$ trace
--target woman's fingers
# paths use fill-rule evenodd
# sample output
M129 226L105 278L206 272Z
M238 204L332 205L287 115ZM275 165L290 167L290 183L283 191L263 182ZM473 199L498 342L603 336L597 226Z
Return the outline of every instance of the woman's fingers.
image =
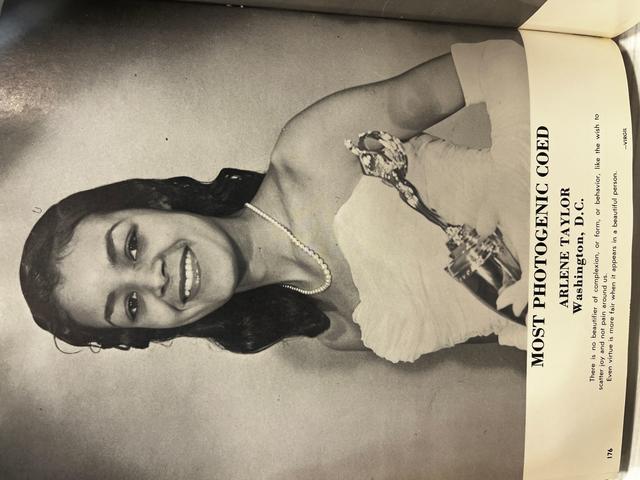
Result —
M528 299L528 291L526 278L525 280L520 280L513 284L503 289L503 290L498 296L496 303L496 308L499 310L511 305L513 312L516 316L520 316L527 305Z

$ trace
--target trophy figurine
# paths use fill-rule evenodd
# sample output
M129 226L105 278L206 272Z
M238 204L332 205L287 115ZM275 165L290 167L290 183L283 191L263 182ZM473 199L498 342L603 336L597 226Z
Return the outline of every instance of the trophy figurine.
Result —
M445 269L451 276L465 285L479 299L508 319L524 324L526 309L518 317L509 306L499 311L496 306L496 301L500 292L520 279L522 272L518 262L505 243L501 232L498 228L490 236L482 237L469 225L450 225L434 210L428 207L421 199L416 188L406 178L408 159L401 140L385 132L369 131L359 135L357 146L350 140L345 140L345 146L359 158L364 174L381 178L384 183L397 189L403 201L442 229L448 237L447 244L450 260ZM367 148L366 143L368 139L374 140L380 144L381 148L373 150Z

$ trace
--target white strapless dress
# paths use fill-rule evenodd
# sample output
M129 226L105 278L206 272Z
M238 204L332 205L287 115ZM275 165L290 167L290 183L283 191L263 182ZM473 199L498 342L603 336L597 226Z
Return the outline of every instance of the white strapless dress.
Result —
M378 355L393 362L416 360L421 355L464 342L473 337L496 333L501 344L526 349L526 328L503 317L487 306L444 270L450 259L444 232L404 203L395 189L383 184L379 178L363 176L348 200L340 209L334 221L334 233L350 268L360 299L352 318L360 327L364 344ZM523 269L523 279L527 278L529 194L529 133L527 71L523 47L505 39L474 44L460 44L452 46L452 52L467 104L485 102L491 123L491 147L487 149L472 149L452 144L425 134L404 144L409 160L408 179L420 189L423 200L451 224L488 225L491 231L498 225Z

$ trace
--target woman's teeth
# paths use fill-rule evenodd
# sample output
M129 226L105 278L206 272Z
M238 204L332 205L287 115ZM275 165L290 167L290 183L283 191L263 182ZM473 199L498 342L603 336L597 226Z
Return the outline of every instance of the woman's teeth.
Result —
M185 260L185 274L184 295L185 299L188 299L191 293L193 282L194 275L193 270L192 259L191 254L188 250Z
M200 283L200 271L196 256L189 247L185 247L181 264L182 264L182 276L181 289L180 293L182 302L186 303L191 297L197 293Z

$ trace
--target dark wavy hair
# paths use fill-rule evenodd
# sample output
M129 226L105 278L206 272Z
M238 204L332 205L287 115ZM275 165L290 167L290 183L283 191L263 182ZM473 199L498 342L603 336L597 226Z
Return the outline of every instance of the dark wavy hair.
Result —
M58 263L79 222L90 214L102 214L127 209L173 210L217 217L229 216L243 208L245 203L251 200L260 186L264 175L256 172L224 168L212 183L203 183L188 177L177 177L163 180L131 179L76 193L64 199L47 210L34 226L25 243L20 266L20 280L22 291L36 323L59 339L71 345L118 349L145 348L152 342L163 342L178 337L194 337L207 338L227 350L238 353L256 353L288 337L299 336L315 337L329 327L329 320L308 297L276 285L267 286L236 294L219 309L191 324L175 328L161 329L131 328L91 328L76 322L57 302L53 291L60 281Z

